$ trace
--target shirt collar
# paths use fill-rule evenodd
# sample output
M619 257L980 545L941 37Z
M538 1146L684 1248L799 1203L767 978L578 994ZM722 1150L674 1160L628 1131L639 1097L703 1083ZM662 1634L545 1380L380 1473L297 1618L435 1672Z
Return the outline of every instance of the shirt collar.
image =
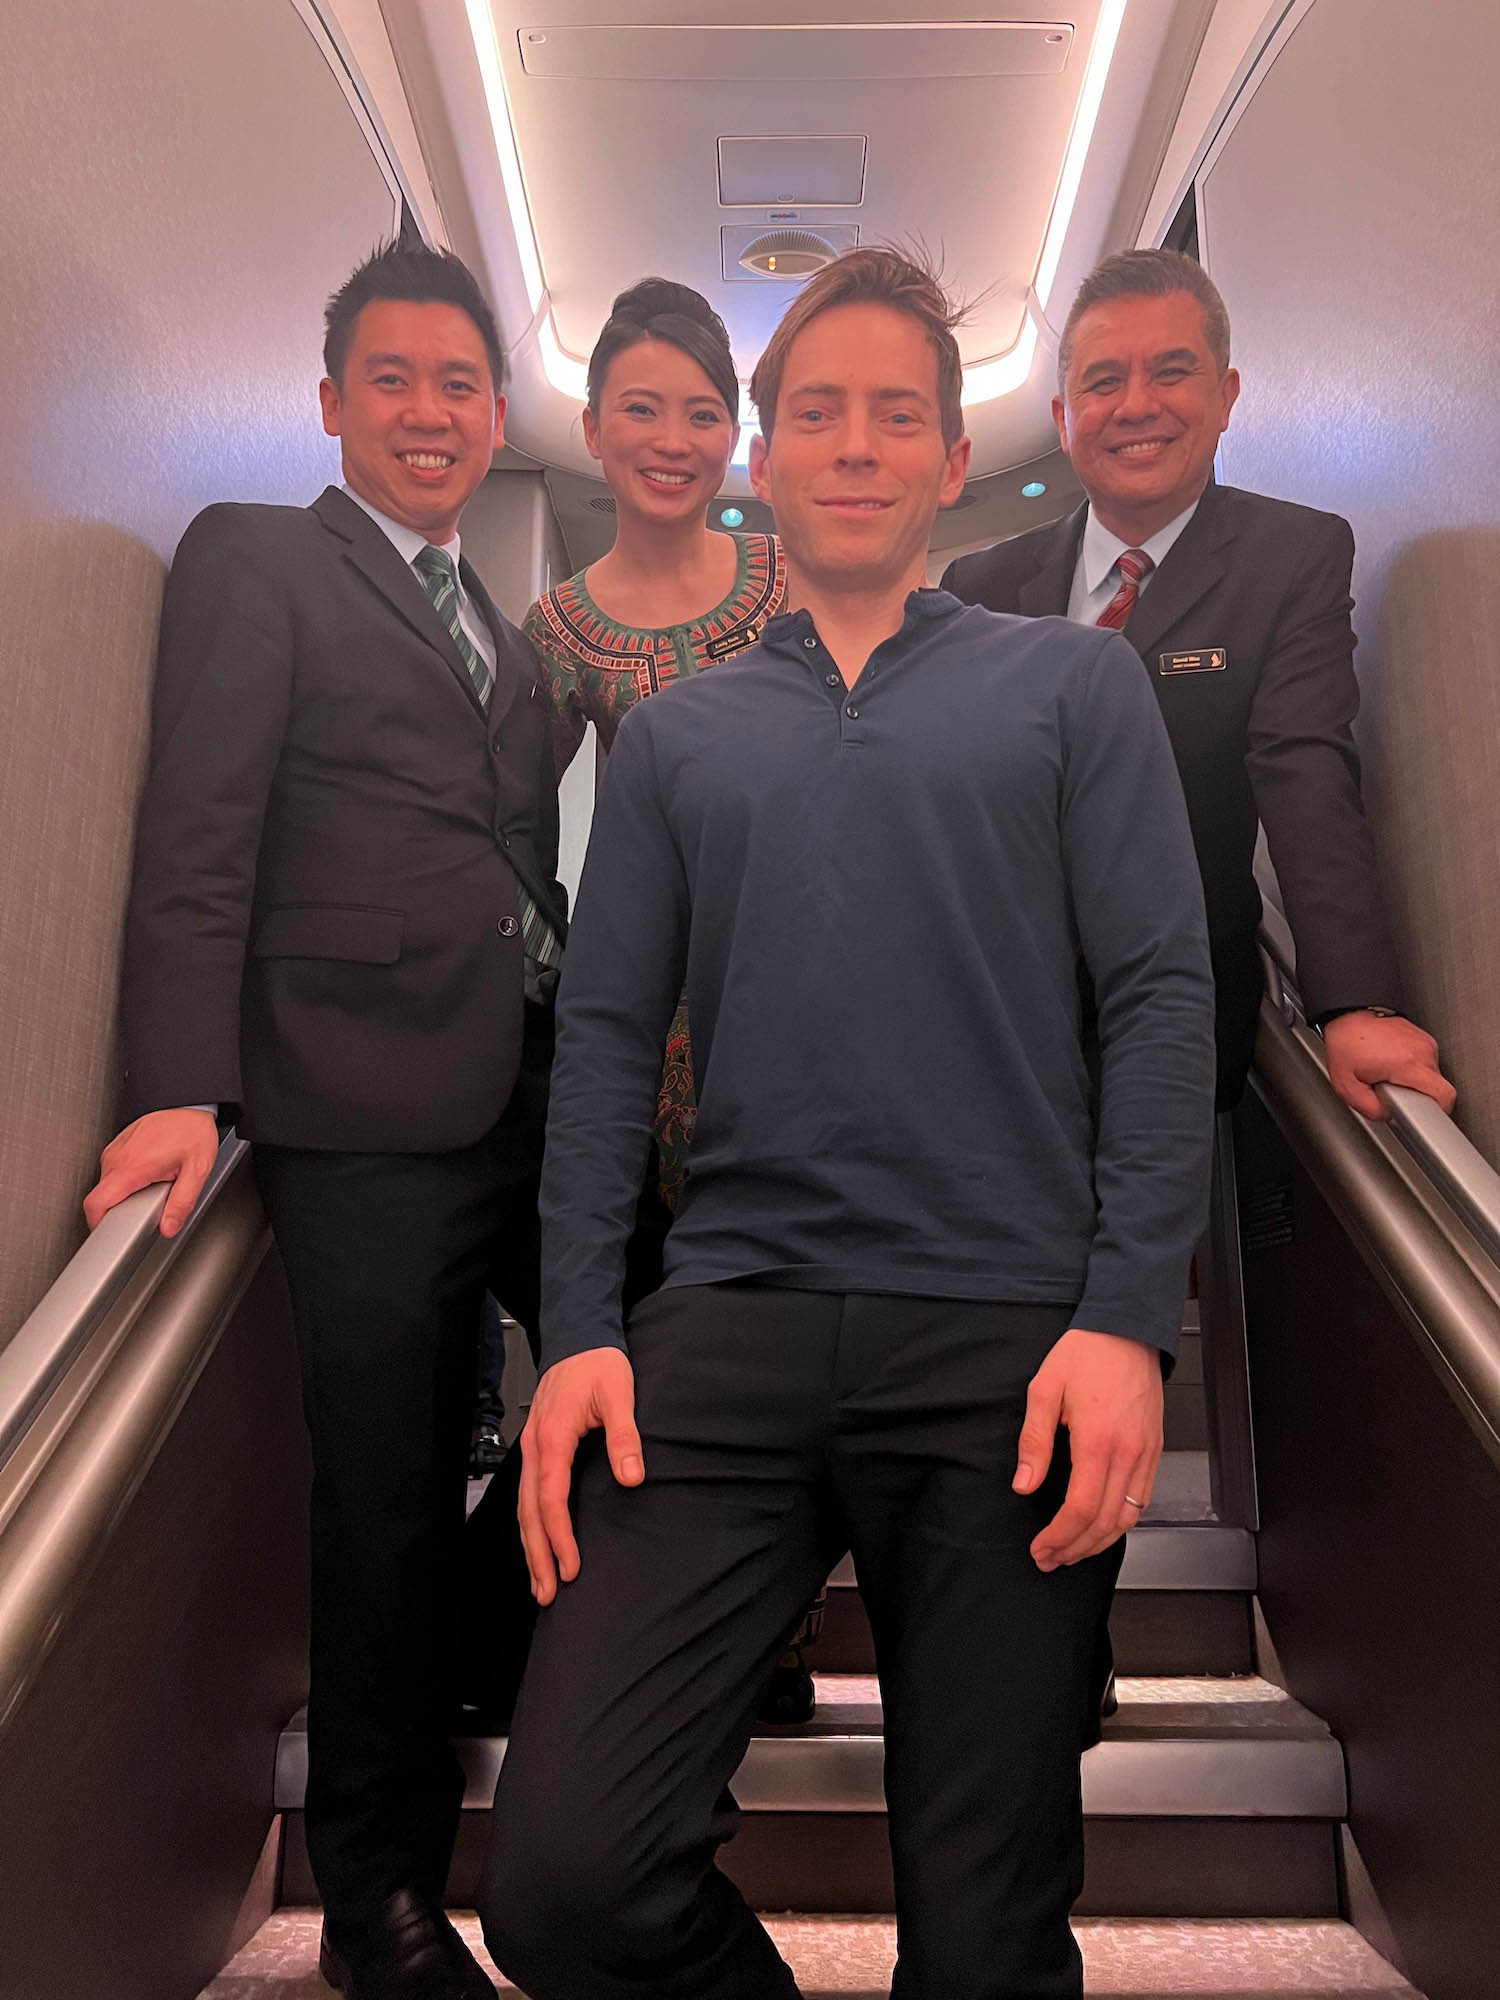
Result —
M1089 506L1082 539L1081 554L1085 590L1089 595L1098 590L1113 569L1121 552L1138 545L1150 559L1154 567L1158 567L1192 517L1201 501L1201 495L1192 504L1144 543L1137 545L1121 540L1103 525Z
M960 600L951 593L934 587L923 587L909 593L905 603L901 633L910 630L914 623L928 621L964 608ZM805 607L780 613L767 622L763 634L763 643L772 646L787 646L817 632L812 615Z
M432 545L418 532L386 515L344 481L341 488L383 531L406 563L410 565L424 547L436 546L449 556L457 573L461 549L460 538L456 532L447 543Z

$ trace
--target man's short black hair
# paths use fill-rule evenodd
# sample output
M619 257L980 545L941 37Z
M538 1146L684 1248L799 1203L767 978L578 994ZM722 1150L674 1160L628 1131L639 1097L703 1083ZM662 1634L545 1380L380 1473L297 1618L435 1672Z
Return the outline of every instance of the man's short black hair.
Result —
M468 314L484 341L497 394L503 385L505 358L495 318L477 282L463 261L449 251L395 241L379 246L328 300L325 316L324 368L327 375L340 385L355 322L363 307L378 300L450 304Z

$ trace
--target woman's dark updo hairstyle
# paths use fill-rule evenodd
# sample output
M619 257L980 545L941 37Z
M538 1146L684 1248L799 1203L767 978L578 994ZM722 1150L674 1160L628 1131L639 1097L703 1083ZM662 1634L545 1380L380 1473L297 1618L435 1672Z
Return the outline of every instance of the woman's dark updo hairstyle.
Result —
M688 286L649 276L618 295L591 354L587 374L588 408L597 419L601 392L610 366L618 355L647 338L669 342L699 364L726 406L731 423L739 422L739 390L727 329L704 297Z

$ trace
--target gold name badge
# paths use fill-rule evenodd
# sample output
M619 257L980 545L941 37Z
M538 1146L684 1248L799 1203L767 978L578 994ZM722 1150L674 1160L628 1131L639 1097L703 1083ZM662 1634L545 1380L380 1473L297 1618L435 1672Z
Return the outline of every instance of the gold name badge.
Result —
M1227 649L1221 647L1213 647L1193 651L1159 653L1159 672L1163 675L1226 671L1228 663Z

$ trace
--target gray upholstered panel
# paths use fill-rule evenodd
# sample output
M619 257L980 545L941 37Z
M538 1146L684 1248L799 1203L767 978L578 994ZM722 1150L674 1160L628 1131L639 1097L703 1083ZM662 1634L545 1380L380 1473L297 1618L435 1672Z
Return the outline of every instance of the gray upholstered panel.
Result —
M1500 324L1500 10L1464 0L1316 0L1262 79L1200 189L1206 261L1227 296L1245 388L1221 452L1227 480L1339 512L1353 521L1358 545L1355 586L1367 782L1414 1009L1437 1031L1461 1090L1460 1118L1492 1159L1500 1159L1500 933L1492 884L1500 836L1495 695L1500 673L1500 404L1489 387Z
M79 1231L78 1200L113 1114L114 981L163 568L189 518L214 499L309 500L338 470L337 448L322 432L317 403L323 300L395 220L395 203L340 86L290 0L243 5L195 0L7 0L0 84L5 166L0 188L0 674L0 829L5 855L0 904L0 1346L47 1285Z
M127 533L100 523L20 523L0 528L0 633L4 634L4 675L0 679L0 853L0 1066L5 1108L0 1123L0 1184L6 1208L0 1240L0 1345L41 1295L82 1236L79 1197L89 1184L112 1112L114 1086L113 1036L121 909L128 886L134 810L147 739L150 675L164 569L161 559Z
M1403 937L1431 945L1407 953L1412 1006L1440 1037L1452 1070L1465 1084L1457 1119L1487 1158L1500 1161L1500 531L1499 527L1421 534L1395 559L1386 581L1379 632L1382 665L1381 727L1370 774L1381 803L1380 827L1394 912Z

